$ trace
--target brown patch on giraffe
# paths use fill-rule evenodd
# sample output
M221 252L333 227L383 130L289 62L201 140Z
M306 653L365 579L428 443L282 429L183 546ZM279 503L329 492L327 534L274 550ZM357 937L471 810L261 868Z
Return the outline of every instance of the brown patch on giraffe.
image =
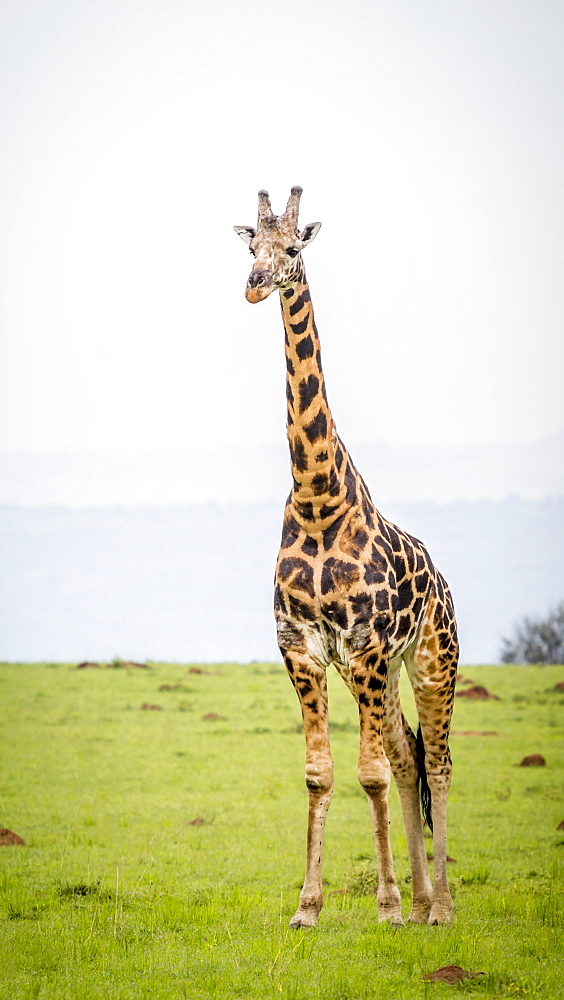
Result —
M163 710L161 705L145 702L141 706L141 710L155 711L159 711Z
M20 846L25 845L25 841L17 834L7 828L0 828L0 846Z
M486 974L483 972L476 973L468 971L457 965L448 965L428 974L422 976L422 981L435 982L444 982L450 985L453 985L467 979L477 978Z
M483 685L475 685L463 691L456 691L456 697L463 697L472 700L501 700L498 696L491 694Z
M523 767L534 766L545 766L546 762L545 757L538 753L534 753L523 758L519 766Z
M226 721L226 717L222 715L212 712L210 712L202 716L202 720L207 721Z

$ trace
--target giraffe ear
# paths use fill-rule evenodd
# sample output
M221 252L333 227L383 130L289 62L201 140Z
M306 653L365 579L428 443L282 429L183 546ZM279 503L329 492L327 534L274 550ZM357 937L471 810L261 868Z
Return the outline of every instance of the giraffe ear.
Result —
M300 234L300 240L302 244L302 247L304 247L308 244L314 239L318 232L321 226L321 222L318 222L309 224L304 228Z
M246 226L235 226L234 228L236 232L245 243L249 245L252 240L255 236L256 232L254 228Z

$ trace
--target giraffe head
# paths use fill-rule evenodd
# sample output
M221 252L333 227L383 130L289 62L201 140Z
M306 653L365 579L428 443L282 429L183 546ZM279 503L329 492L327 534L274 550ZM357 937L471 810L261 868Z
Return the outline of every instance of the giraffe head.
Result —
M247 282L245 294L248 301L254 304L266 298L273 290L283 288L298 277L301 271L301 250L313 240L319 230L321 223L308 224L300 233L297 228L299 203L303 188L297 186L292 188L285 212L280 217L273 214L268 193L263 190L259 191L259 206L257 227L235 226L235 230L248 246L255 259L254 265Z

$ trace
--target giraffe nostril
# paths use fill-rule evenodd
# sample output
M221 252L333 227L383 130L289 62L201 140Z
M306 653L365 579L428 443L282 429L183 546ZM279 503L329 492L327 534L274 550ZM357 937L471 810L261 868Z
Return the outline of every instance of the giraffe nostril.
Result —
M250 288L260 288L268 286L271 281L271 277L268 272L260 271L252 271L249 277L248 283Z

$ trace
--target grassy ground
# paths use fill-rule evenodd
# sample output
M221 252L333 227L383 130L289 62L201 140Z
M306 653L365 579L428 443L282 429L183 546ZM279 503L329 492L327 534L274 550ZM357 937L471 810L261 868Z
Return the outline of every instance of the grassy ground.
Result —
M553 688L564 676L564 668L466 668L462 672L500 697L498 701L457 701L453 729L498 735L453 735L454 776L450 802L449 866L456 910L450 928L409 926L399 931L377 926L372 838L366 801L356 781L357 711L342 681L330 678L336 787L326 835L326 904L317 930L292 932L287 928L303 874L307 799L303 779L303 745L297 700L282 668L274 665L222 665L198 675L181 666L79 670L49 664L0 666L1 746L0 824L23 836L26 846L0 847L0 997L66 1000L271 997L387 1000L451 996L557 998L563 994L561 882L564 832L555 829L564 818L562 715L564 693ZM393 849L407 916L409 901L409 866L395 788L391 796ZM420 976L448 963L486 974L456 986L423 982ZM524 754L543 753L546 767L518 768ZM160 705L160 710L142 709L144 703Z

